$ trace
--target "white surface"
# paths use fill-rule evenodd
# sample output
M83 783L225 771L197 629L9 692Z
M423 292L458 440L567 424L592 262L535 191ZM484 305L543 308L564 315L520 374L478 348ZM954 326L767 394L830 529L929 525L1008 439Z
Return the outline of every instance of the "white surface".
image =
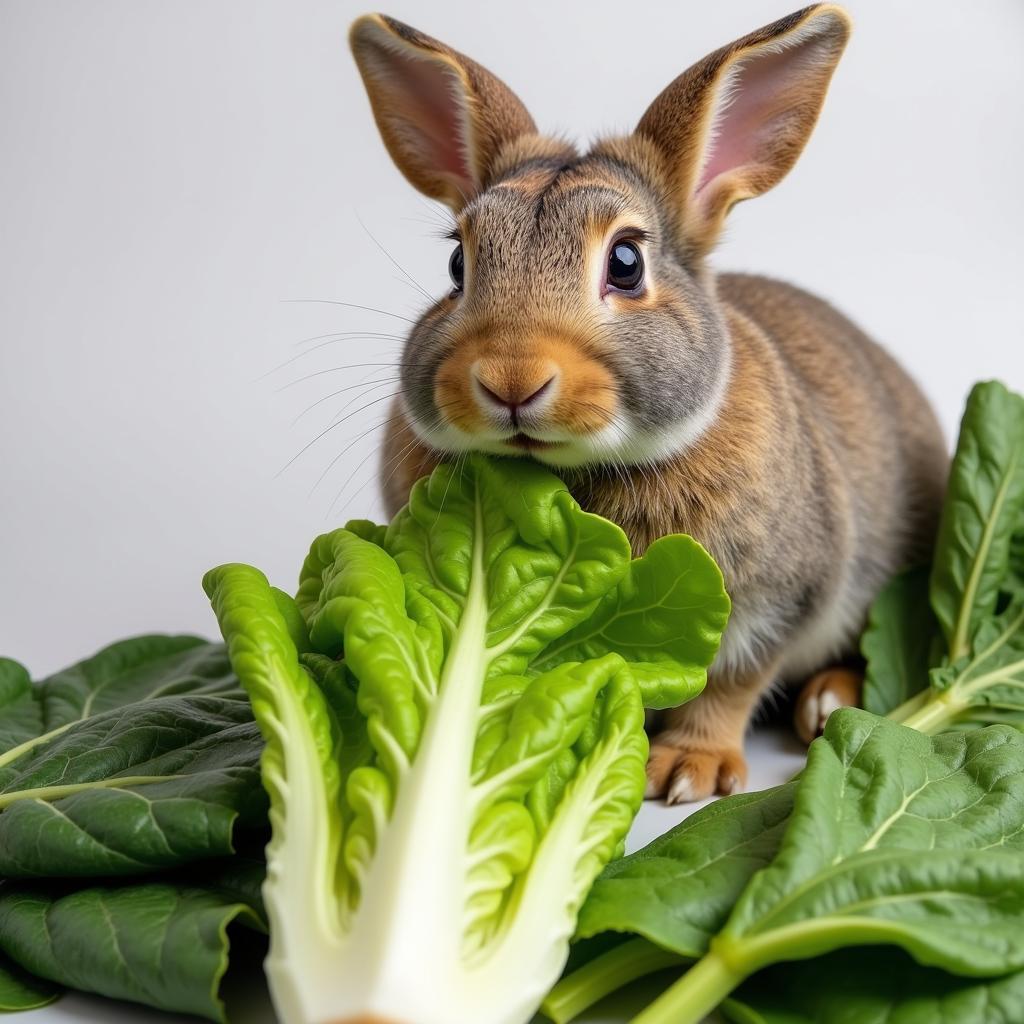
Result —
M71 994L50 1007L12 1017L12 1024L158 1024L196 1024L197 1018L159 1013L96 997ZM802 767L805 751L788 731L761 729L753 733L748 742L748 755L751 773L749 789L765 789L788 780ZM640 848L710 801L668 808L660 802L646 801L643 806L628 836L628 853ZM265 992L260 991L259 979L254 979L254 987L238 1000L228 1000L231 1024L276 1024ZM610 999L593 1012L578 1019L580 1024L624 1024L631 1015L627 1008L637 1009L637 994L624 993Z
M449 244L434 237L443 218L391 168L345 45L346 26L371 0L167 2L163 0L3 0L0 9L0 649L42 675L89 653L108 640L145 630L214 630L198 580L211 565L234 558L259 564L280 586L291 586L311 537L349 515L377 515L377 436L372 430L334 465L311 498L308 491L344 446L384 416L384 400L354 415L274 476L358 391L334 397L289 426L307 405L375 368L325 374L280 392L291 379L323 369L394 359L396 345L385 339L340 339L259 380L294 353L296 340L333 331L402 332L403 320L332 305L281 303L287 299L332 299L413 315L423 299L367 237L359 219L432 295L445 288ZM821 292L886 342L923 381L951 435L969 382L993 374L1024 390L1024 302L1021 291L1024 177L1024 5L1017 0L891 4L883 0L851 0L856 29L814 137L796 170L773 193L736 208L717 265L772 273ZM507 79L542 126L584 141L602 131L627 130L668 80L713 48L801 5L804 0L733 0L729 3L522 2L501 4L388 0L387 10L459 47ZM387 385L352 403L350 412L390 393Z

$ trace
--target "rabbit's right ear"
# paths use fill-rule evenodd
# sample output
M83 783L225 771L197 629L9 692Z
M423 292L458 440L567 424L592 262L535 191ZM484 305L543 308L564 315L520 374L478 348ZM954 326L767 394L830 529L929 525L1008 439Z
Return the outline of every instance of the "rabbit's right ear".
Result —
M456 212L486 185L492 165L503 144L537 130L531 116L510 89L483 67L439 42L398 21L377 13L357 18L350 31L350 45L365 85L378 128L392 159L412 185L428 196L443 201Z
M761 194L779 182L792 167L806 143L820 112L831 77L848 39L851 22L843 9L831 4L816 4L767 26L711 54L674 80L652 103L637 126L636 133L653 143L673 200L683 249L700 257L713 246L728 210L738 201Z

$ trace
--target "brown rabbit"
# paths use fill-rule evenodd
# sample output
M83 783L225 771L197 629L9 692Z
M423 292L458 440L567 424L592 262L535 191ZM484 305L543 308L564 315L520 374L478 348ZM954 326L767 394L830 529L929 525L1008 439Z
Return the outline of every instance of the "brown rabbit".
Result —
M558 470L584 506L622 524L637 550L668 532L690 532L708 548L723 569L735 609L704 695L671 713L651 745L648 794L679 802L732 791L745 783L744 732L761 695L777 679L811 680L796 713L801 732L813 735L833 707L858 700L859 674L834 667L853 652L871 600L889 575L927 551L932 538L948 462L934 412L908 375L852 323L820 299L769 278L714 274L704 263L733 204L771 189L789 171L810 135L851 27L843 9L823 4L806 8L718 50L675 79L651 104L631 136L604 140L582 155L564 141L542 137L521 102L503 83L471 60L391 18L369 14L353 24L350 41L383 139L398 168L418 190L447 204L455 215L452 291L426 312L410 333L401 363L402 391L386 442L386 496L393 512L405 501L411 483L441 460L469 450L531 456Z

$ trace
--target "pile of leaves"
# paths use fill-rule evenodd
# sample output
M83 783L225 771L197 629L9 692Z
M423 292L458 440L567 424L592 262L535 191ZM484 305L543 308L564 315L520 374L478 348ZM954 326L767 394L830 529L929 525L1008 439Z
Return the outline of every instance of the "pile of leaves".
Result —
M64 986L217 1019L223 1015L219 987L227 966L231 924L263 929L259 889L264 874L260 851L266 837L267 801L260 783L259 761L263 745L249 703L230 667L224 646L185 636L145 636L118 643L34 685L20 663L0 660L0 1010L31 1009L53 1000Z

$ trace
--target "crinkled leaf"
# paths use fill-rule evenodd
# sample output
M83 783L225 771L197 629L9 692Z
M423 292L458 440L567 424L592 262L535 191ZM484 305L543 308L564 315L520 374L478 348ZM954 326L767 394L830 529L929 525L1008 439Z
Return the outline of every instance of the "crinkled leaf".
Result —
M633 669L650 664L683 695L695 694L718 641L699 594L720 614L727 601L706 553L682 537L661 549L694 576L693 609L679 602L683 593L642 567L624 593L632 628L620 637L607 613L594 649L541 660L545 651L596 613L630 570L628 544L619 527L582 511L560 481L535 463L471 458L458 468L443 466L414 487L409 504L384 532L361 522L316 539L303 568L296 602L306 621L311 649L302 659L260 573L235 565L208 573L206 583L237 670L269 742L263 778L271 792L274 839L269 849L267 895L274 937L267 970L281 1012L300 1019L388 1012L394 992L450 1022L479 1020L491 992L513 966L520 976L515 1002L502 1009L509 1021L528 1016L562 965L579 904L600 868L617 852L642 797L646 753L642 693ZM637 607L650 577L664 607L647 616ZM416 967L423 948L431 948L430 971ZM312 925L302 907L327 907ZM334 834L314 824L329 813ZM666 628L668 613L684 643ZM686 647L687 665L672 661ZM704 624L690 630L689 613ZM359 962L343 952L358 947Z
M861 642L861 650L866 662L863 696L863 707L874 714L885 715L928 686L933 646L938 634L938 627L929 604L929 571L923 568L908 571L895 577L878 596L871 608L868 625Z
M99 885L63 892L53 886L5 885L0 888L0 951L31 976L70 988L221 1021L225 1018L218 990L229 961L229 927L235 920L260 929L259 917L250 906L237 900L234 893L211 886L154 881L124 885Z
M841 951L811 960L775 966L751 978L721 1007L725 1017L736 1024L1019 1024L1024 1006L1024 971L987 979L964 978L919 965L899 949L869 948Z
M1024 397L1014 394L997 381L977 384L968 398L942 516L931 580L931 603L945 636L953 663L968 653L976 629L995 612L1008 570L1011 541L1024 519Z
M627 660L643 693L645 706L653 708L673 707L699 693L706 683L706 670L716 654L731 608L720 570L701 545L691 537L679 535L660 538L651 545L643 557L632 561L624 578L603 600L593 614L542 653L533 667L540 670L561 660L595 658L612 650Z

